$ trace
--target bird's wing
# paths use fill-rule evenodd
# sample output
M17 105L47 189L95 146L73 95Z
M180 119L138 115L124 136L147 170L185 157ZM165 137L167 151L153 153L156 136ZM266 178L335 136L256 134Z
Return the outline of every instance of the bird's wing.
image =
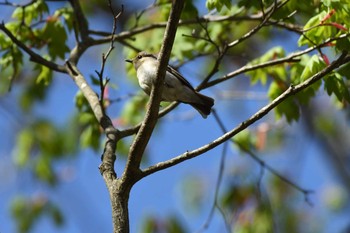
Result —
M191 89L194 90L193 86L176 70L170 66L167 66L167 71L174 75L177 78L185 85Z

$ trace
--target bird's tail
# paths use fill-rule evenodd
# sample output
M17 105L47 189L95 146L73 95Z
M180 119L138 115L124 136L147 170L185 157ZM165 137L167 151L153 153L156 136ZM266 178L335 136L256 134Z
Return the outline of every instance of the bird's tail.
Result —
M210 97L204 95L197 92L196 93L196 94L199 98L201 100L195 103L188 103L193 107L201 114L203 118L207 118L207 116L211 113L211 109L214 104L214 99Z

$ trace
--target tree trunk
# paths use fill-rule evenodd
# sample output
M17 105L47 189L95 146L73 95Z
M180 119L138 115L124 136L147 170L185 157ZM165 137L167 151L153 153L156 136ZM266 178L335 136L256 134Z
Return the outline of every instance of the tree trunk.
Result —
M110 198L111 202L112 210L113 232L116 233L129 233L130 229L129 228L129 218L128 203L129 199L130 189L126 190L122 188L121 184L121 180L115 180L115 181L112 186L115 186L110 189Z

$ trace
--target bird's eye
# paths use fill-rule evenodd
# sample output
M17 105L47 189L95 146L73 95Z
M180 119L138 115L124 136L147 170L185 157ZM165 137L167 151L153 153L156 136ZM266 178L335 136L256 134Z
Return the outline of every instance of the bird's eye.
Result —
M142 58L142 55L138 55L137 58L140 59Z

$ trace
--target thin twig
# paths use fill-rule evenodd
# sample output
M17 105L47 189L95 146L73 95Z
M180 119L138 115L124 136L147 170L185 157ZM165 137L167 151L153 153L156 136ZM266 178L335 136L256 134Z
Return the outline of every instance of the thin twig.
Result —
M109 80L107 77L104 81L104 71L106 62L110 54L114 48L114 36L116 31L118 18L120 17L124 10L124 6L122 5L121 9L118 14L115 13L113 8L112 5L111 0L108 0L108 5L110 9L113 16L113 25L112 29L111 36L110 46L107 52L102 54L102 59L101 68L99 72L96 69L95 71L99 78L100 90L100 102L103 109L103 111L105 106L104 103L104 99L105 89L108 84Z
M202 88L201 87L206 85L209 80L213 77L215 73L217 73L219 69L219 64L220 66L221 62L229 48L226 43L222 46L223 48L221 49L219 45L214 41L212 39L208 30L208 22L205 22L205 26L201 21L198 20L198 24L204 29L205 33L205 37L193 35L187 35L183 34L183 36L189 37L191 38L203 40L211 44L216 48L217 56L215 63L213 67L206 77L205 77L201 83L197 88L198 89Z
M228 47L231 48L239 44L249 38L256 33L263 27L267 24L269 20L272 16L275 11L280 8L290 0L286 0L278 4L277 1L274 1L273 5L266 11L268 12L263 13L262 21L255 27L245 34L238 39L230 43L228 43Z
M196 90L199 90L207 88L218 84L241 74L244 73L254 70L262 68L281 64L289 62L297 62L301 60L297 57L299 57L304 54L306 54L323 47L330 43L331 42L339 40L345 38L349 37L350 33L346 34L343 34L337 37L333 38L331 38L318 45L313 46L301 51L293 53L286 57L273 60L262 63L255 65L251 65L249 64L242 67L241 68L234 71L214 80L209 82L205 85L201 86Z
M267 170L274 175L284 182L288 184L297 190L303 193L305 201L311 206L312 206L312 204L308 197L309 197L309 195L315 191L311 190L308 190L303 188L297 184L287 178L279 173L278 171L269 165L264 161L261 159L254 153L248 148L243 145L237 141L233 139L232 138L232 142L235 144L243 151L247 154L253 159L257 162L258 162L261 167ZM259 182L260 184L260 179Z
M225 163L228 146L227 142L223 144L223 147L221 155L219 168L217 181L216 183L214 197L213 203L210 210L209 214L206 220L202 226L197 232L198 233L202 232L208 228L213 217L215 209L218 209L220 213L221 213L224 220L227 232L230 232L230 225L226 220L226 219L225 215L218 202L218 197L221 184L225 167ZM221 130L222 131L226 131L224 124L218 116L215 109L212 109L212 113L218 124Z
M181 20L179 22L179 26L195 24L202 23L211 23L227 21L235 21L239 22L246 21L260 21L264 20L263 24L267 26L272 24L277 26L300 34L301 27L298 25L287 23L277 21L263 15L262 12L253 15L243 16L239 16L239 12L232 15L227 16L215 15L205 15L201 17L193 19ZM130 40L133 36L147 31L165 27L167 23L165 22L159 22L131 29L132 30L124 31L119 33L114 37L116 41L122 43L126 40ZM95 35L104 36L104 38L94 40L91 44L95 45L107 43L110 41L110 33L101 31L97 31L89 30L89 33ZM282 6L288 2L288 0L278 3L277 9L281 8ZM275 8L273 6L269 8L266 10L269 12ZM232 44L236 46L237 41ZM252 35L248 35L249 38Z
M38 0L31 0L30 2L23 4L21 4L10 2L7 0L3 1L5 2L0 2L0 5L3 5L10 6L18 8L19 7L24 8L29 6L35 3Z

